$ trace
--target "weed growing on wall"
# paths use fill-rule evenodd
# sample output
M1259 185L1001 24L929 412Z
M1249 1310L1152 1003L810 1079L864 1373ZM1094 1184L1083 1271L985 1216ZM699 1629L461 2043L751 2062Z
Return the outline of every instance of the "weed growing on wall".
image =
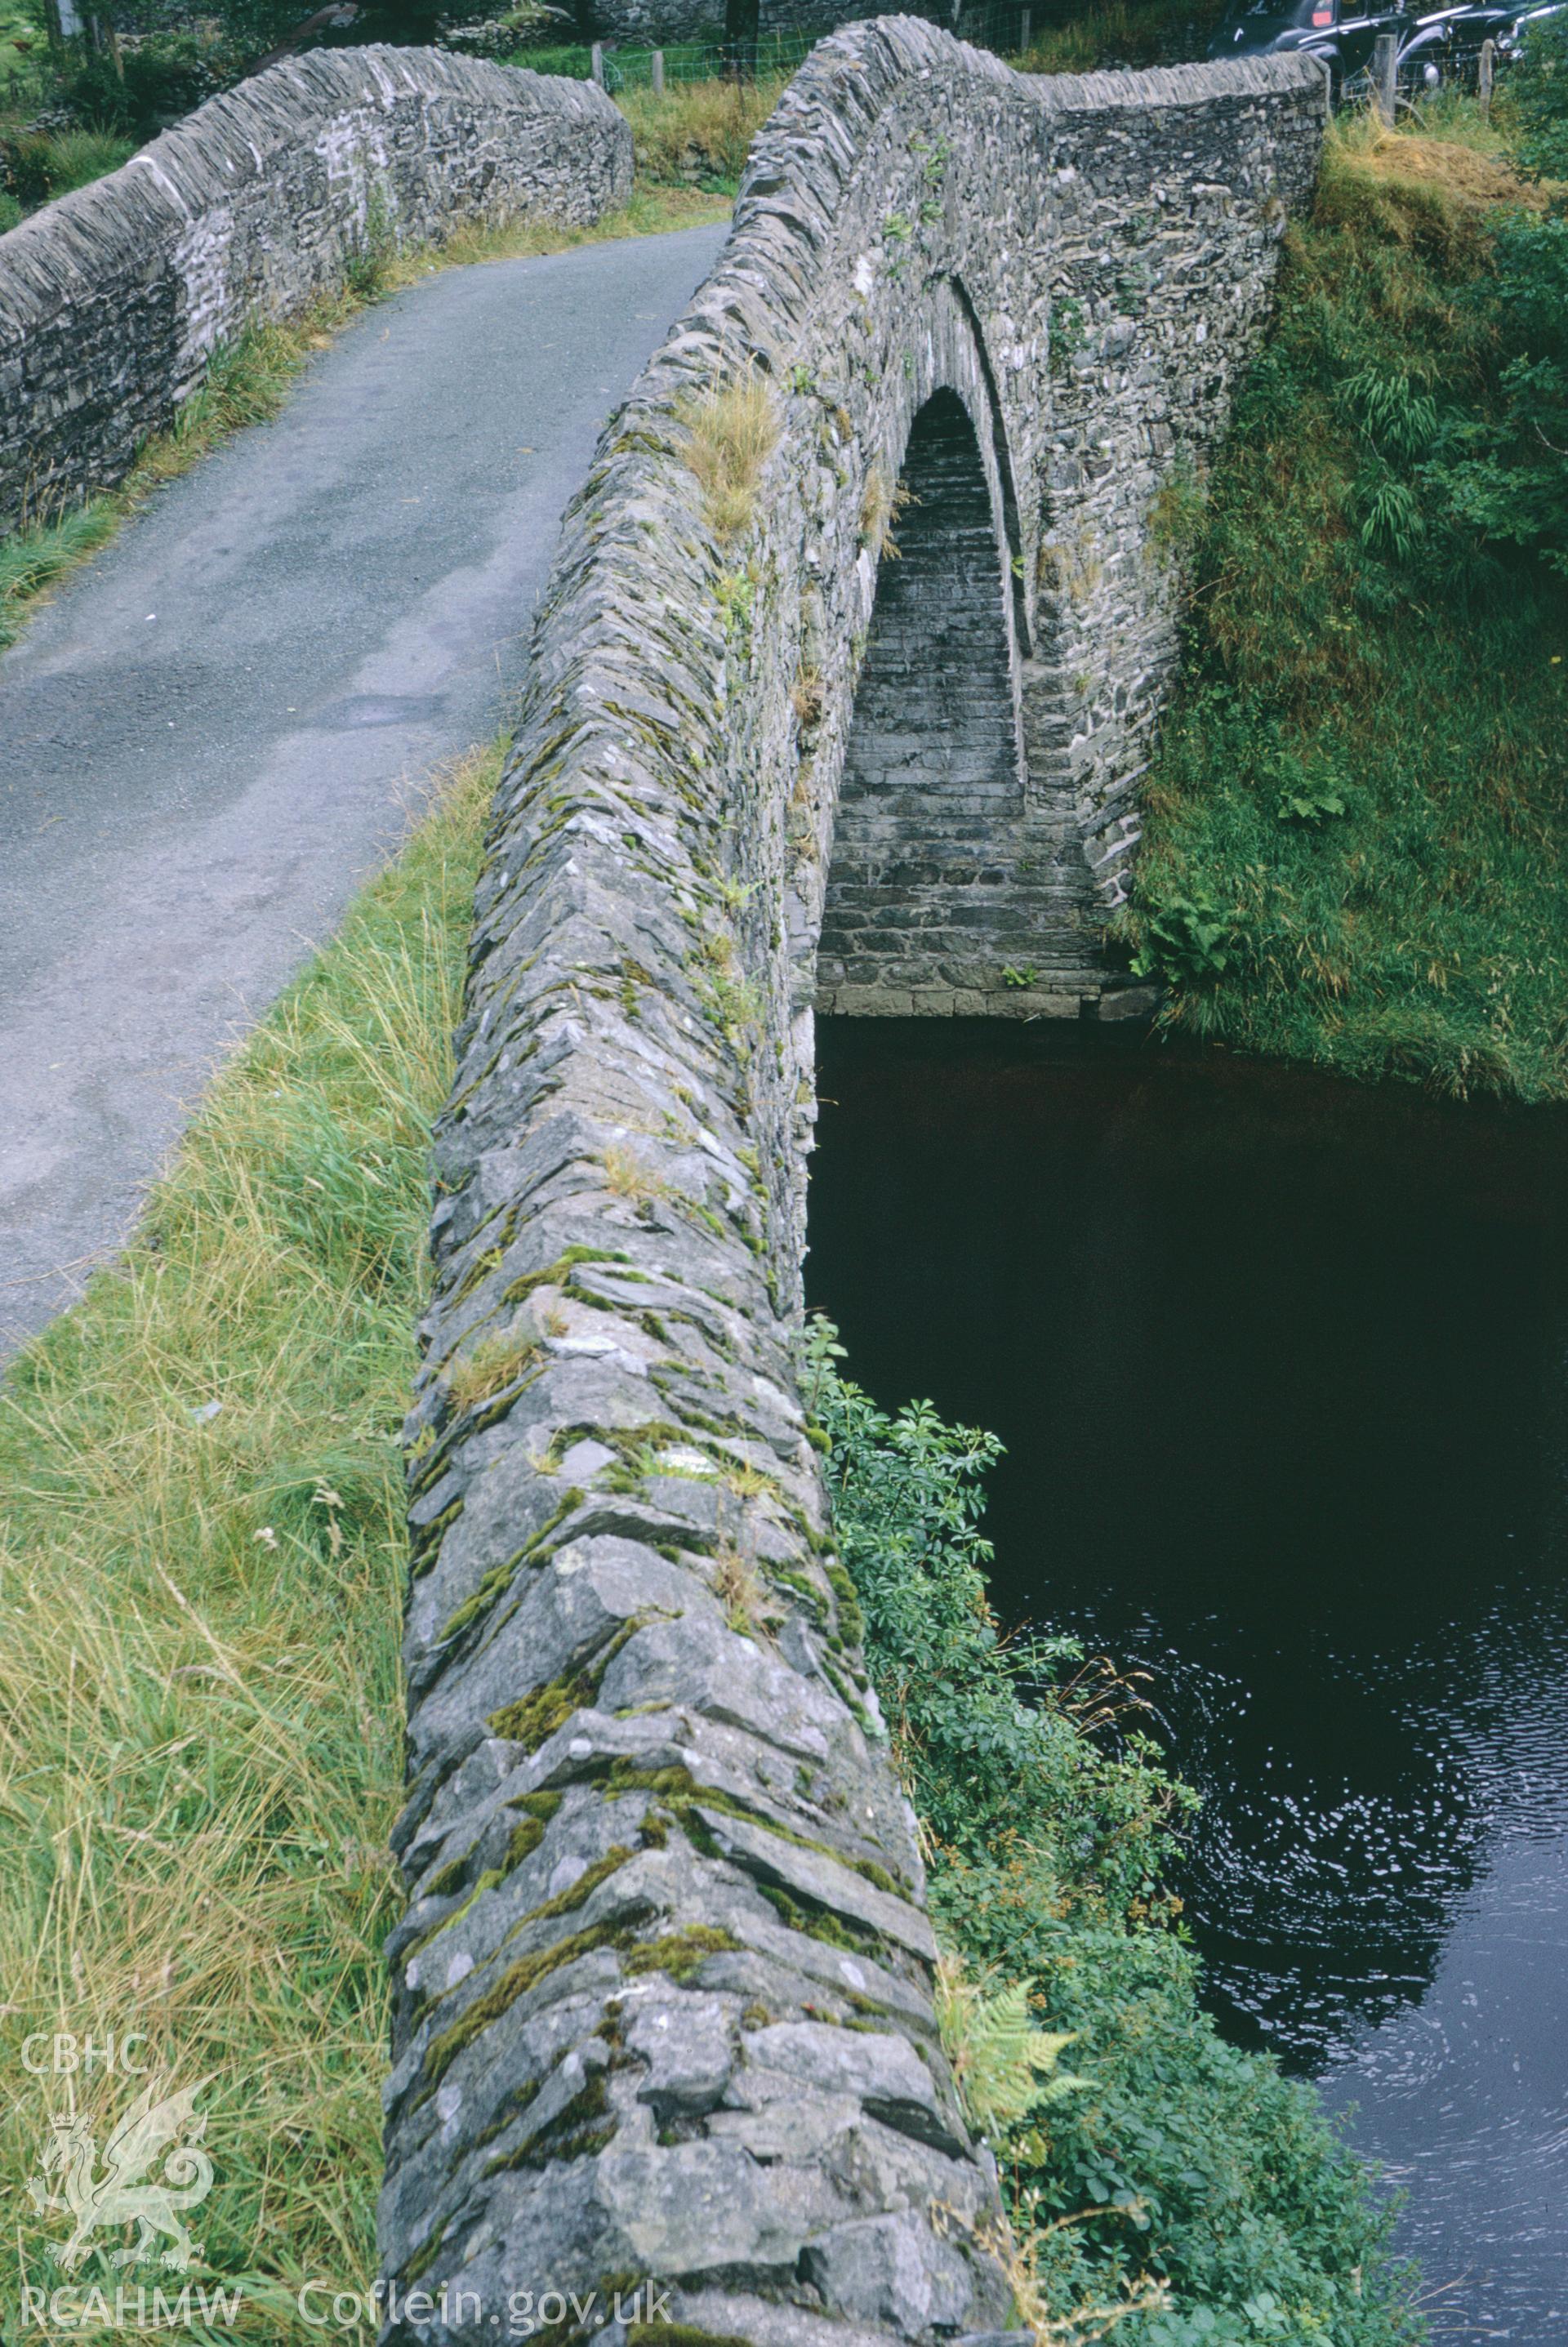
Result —
M1452 99L1397 135L1353 118L1330 134L1314 218L1290 238L1274 335L1238 406L1232 440L1214 471L1196 562L1184 681L1146 785L1147 823L1134 901L1119 926L1136 970L1173 989L1164 1020L1196 1036L1315 1061L1354 1076L1405 1075L1448 1092L1568 1098L1568 214L1562 190L1519 174L1496 128ZM1551 53L1517 69L1518 162L1554 168L1568 116L1568 56Z
M1115 1681L1083 1681L1070 1641L1001 1638L985 1598L982 1477L999 1448L992 1437L945 1424L923 1403L889 1417L841 1376L828 1324L815 1322L808 1348L807 1398L832 1445L825 1462L843 1553L866 1612L866 1660L933 1853L929 1894L938 1929L974 1982L982 2009L948 2039L978 2071L1020 2247L1020 2291L1061 2339L1094 2337L1109 2315L1124 2347L1235 2347L1312 2339L1340 2347L1385 2347L1420 2336L1361 2169L1326 2122L1311 2087L1282 2077L1272 2059L1226 2045L1197 2003L1198 1963L1181 1938L1161 1875L1193 1797L1165 1774ZM1027 2010L998 2005L998 1983L1027 1984Z
M780 425L773 391L764 377L753 372L687 402L679 413L686 431L685 461L700 484L705 518L717 540L726 545L743 534L752 520L763 472L778 442ZM750 593L743 595L733 587L723 599L728 613L741 607L746 629L750 622Z

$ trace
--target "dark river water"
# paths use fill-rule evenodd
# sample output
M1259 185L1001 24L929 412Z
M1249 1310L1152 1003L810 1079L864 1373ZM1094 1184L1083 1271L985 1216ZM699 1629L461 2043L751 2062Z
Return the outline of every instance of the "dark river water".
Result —
M1205 1797L1182 1884L1222 2026L1318 2078L1334 2106L1355 2104L1354 2139L1409 2196L1399 2239L1422 2258L1439 2336L1564 2347L1568 2327L1568 1117L1470 1107L1083 1030L985 1023L825 1021L819 1030L820 1144L814 1164L808 1296L841 1324L853 1375L886 1406L917 1395L1005 1440L988 1515L1001 1614L1071 1630L1124 1666L1142 1665L1170 1758Z

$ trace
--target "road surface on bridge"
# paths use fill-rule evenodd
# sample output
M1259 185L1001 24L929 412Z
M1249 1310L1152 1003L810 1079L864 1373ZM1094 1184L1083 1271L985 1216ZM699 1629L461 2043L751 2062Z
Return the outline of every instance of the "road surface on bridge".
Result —
M494 733L525 671L529 626L567 502L583 480L600 427L708 272L726 231L703 228L441 272L363 313L312 364L277 421L246 431L169 487L38 616L0 669L0 1356L72 1300L90 1266L119 1245L215 1062L333 927L354 888L387 858L435 767Z

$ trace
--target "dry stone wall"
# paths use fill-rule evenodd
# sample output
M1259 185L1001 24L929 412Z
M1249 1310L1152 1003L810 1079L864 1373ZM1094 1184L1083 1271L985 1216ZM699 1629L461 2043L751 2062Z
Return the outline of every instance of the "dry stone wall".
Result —
M0 529L45 517L123 478L141 441L170 423L214 347L256 322L284 317L342 280L353 256L374 245L436 242L460 221L497 223L525 210L583 224L627 200L632 179L631 138L623 118L598 88L436 52L376 47L324 51L277 66L207 104L113 174L52 204L0 239Z
M550 2346L653 2347L645 2283L685 2334L766 2347L995 2342L1012 2323L991 2161L967 2129L940 2047L917 1837L862 1663L855 1593L839 1562L795 1337L813 1088L813 983L839 794L893 535L917 518L893 494L910 450L934 500L901 625L911 679L945 529L971 587L974 799L1092 844L1117 827L1168 651L1173 573L1148 555L1151 513L1179 457L1201 456L1261 321L1279 231L1310 182L1325 111L1318 69L1297 60L1032 82L917 19L842 31L817 49L753 149L724 258L606 432L564 533L481 878L456 1081L437 1135L434 1290L408 1441L415 1553L407 1625L409 1800L395 1834L410 1901L388 1944L396 2000L381 2240L394 2298L387 2347L486 2340L513 2303L550 2325ZM717 536L692 465L693 423L723 427L716 386L764 386L778 435L745 527Z

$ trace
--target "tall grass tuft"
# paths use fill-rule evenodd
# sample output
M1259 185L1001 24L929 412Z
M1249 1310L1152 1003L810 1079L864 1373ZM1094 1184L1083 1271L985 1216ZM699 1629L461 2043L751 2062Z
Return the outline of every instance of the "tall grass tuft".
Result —
M87 127L60 131L47 138L46 167L52 196L57 197L79 189L119 169L135 152L136 141L108 131Z
M780 425L773 392L764 378L753 372L731 384L718 385L686 404L681 415L689 435L684 457L702 487L704 513L716 538L724 545L740 536L751 522L764 469L778 441Z
M749 82L718 77L675 85L658 97L650 89L627 88L616 99L632 128L638 180L679 185L682 180L721 185L733 193L753 140L774 110L789 77L782 74L763 74Z
M108 2075L34 2080L17 2059L28 2033L147 2033L149 2059L179 2085L204 2078L215 2186L201 2212L202 2272L248 2281L243 2334L272 2341L300 2332L292 2293L313 2276L362 2290L369 2278L384 2034L379 1946L395 1897L386 1840L400 1779L399 1615L405 1553L395 1435L413 1368L412 1308L423 1278L428 1123L447 1086L471 893L499 746L466 762L409 844L217 1081L125 1257L18 1359L0 1397L0 1966L6 2085L0 2169L25 2280L47 2290L63 2279L44 2254L63 2220L31 2216L23 2189L67 2090L94 2117L99 2147L136 2082ZM110 2280L98 2257L79 2279Z

